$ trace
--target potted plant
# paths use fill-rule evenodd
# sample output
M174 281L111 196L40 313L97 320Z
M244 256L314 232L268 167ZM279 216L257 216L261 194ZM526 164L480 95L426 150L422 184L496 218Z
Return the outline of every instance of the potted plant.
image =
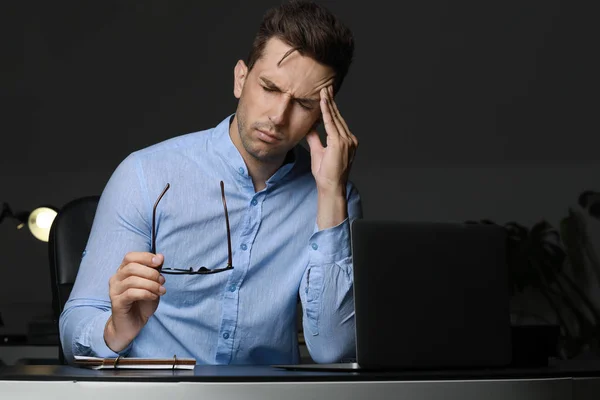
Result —
M589 295L589 285L600 291L600 263L588 231L585 214L600 220L600 192L585 191L579 197L578 202L581 210L569 208L568 213L560 222L559 228L555 228L547 221L543 220L528 228L516 222L510 222L504 225L508 233L508 252L507 257L512 297L536 294L544 298L549 314L543 315L536 314L534 310L524 307L511 309L515 314L534 316L547 321L548 325L557 324L559 328L559 339L557 355L562 358L572 358L587 355L600 356L600 308ZM483 219L482 223L495 223Z

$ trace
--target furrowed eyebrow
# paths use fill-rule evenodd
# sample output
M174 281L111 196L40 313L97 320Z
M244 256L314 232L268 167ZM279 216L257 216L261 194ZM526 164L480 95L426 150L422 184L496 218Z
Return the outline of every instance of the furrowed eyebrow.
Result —
M275 83L268 79L263 77L260 78L260 79L264 85L268 87L270 89L276 90L282 92L282 91ZM300 102L304 102L313 104L321 102L320 101L320 99L302 98L293 98L297 101Z
M264 84L270 88L279 90L280 91L282 90L273 82L266 78L262 78L262 77L260 78L263 83Z

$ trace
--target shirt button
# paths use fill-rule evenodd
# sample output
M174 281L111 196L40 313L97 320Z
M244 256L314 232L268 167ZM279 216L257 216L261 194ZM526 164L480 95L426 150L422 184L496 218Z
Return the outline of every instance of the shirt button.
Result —
M247 245L245 244L243 244L239 247L241 247L241 249L245 251L246 249L247 251Z
M244 173L244 169L241 167L238 169L239 173L243 175Z
M318 249L318 245L316 243L312 243L311 247L312 247L313 250L317 250Z
M229 336L229 332L228 334L227 332L222 335L222 336L224 339L228 339L230 335Z
M236 289L236 285L232 285L229 287L229 291L231 292L234 292Z
M252 205L255 206L259 203L258 202L256 199L253 199L251 202Z

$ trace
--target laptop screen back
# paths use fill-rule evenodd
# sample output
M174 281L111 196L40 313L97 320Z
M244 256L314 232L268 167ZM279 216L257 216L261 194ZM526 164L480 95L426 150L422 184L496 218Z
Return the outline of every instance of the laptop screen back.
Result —
M506 231L499 226L449 223L376 221L361 219L352 223L352 241L358 365L367 368L396 368L415 369L468 368L505 366L509 364L511 352L508 273L506 262Z

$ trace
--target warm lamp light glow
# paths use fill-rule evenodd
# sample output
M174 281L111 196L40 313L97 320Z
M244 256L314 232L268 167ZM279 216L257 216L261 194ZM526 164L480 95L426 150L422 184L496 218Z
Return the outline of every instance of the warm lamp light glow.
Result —
M58 210L51 206L46 206L38 207L30 213L25 211L14 213L11 208L7 203L2 203L0 210L0 224L6 219L13 220L17 229L22 229L26 224L34 237L41 241L48 242L50 229L54 220L57 215Z
M56 214L54 211L53 213L46 211L42 211L36 218L36 222L37 226L43 229L49 229L51 225Z
M38 239L47 243L49 239L49 234L52 223L57 214L57 211L51 208L45 207L39 207L31 212L28 221L29 228L33 235Z

